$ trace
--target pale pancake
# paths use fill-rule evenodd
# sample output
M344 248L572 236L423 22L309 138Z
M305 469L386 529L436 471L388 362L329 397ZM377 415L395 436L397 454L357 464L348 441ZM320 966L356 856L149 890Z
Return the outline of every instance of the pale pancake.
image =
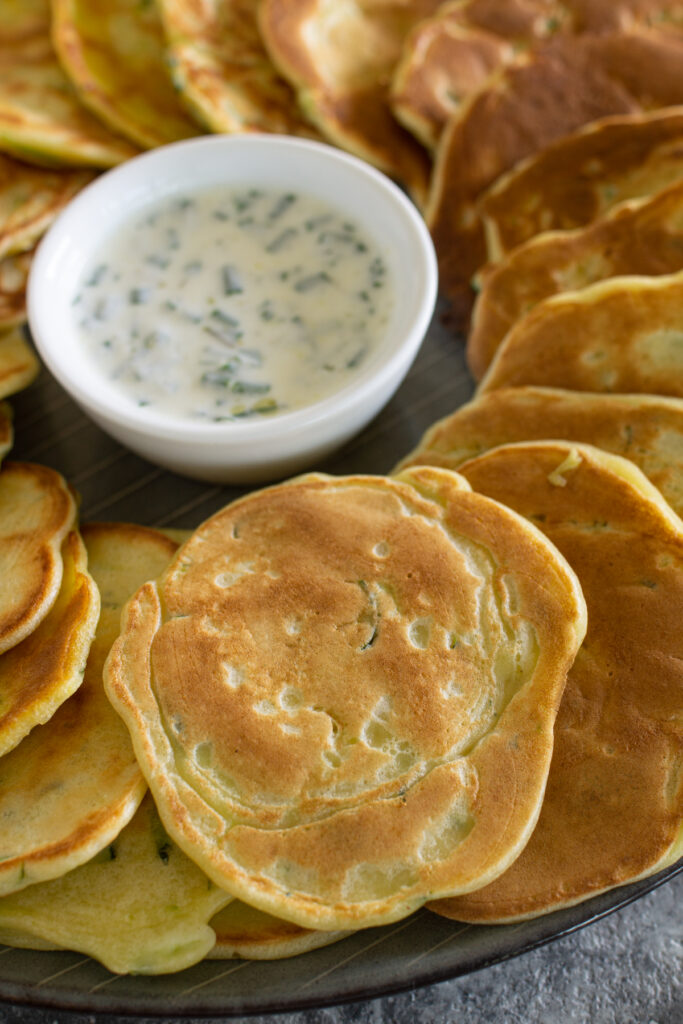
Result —
M193 0L157 0L167 40L171 72L180 97L195 117L211 131L228 133L259 131L314 137L319 135L297 107L294 91L276 71L265 49L258 30L256 0L204 0L200 5Z
M110 167L134 155L138 151L126 141L112 133L81 105L73 88L58 62L49 38L50 16L48 0L44 0L41 20L38 4L31 4L33 30L29 33L21 21L16 26L13 20L16 0L0 0L0 150L29 161L45 164L102 167Z
M132 817L147 788L135 758L127 729L105 696L102 681L103 663L118 632L122 606L142 583L161 574L178 546L156 530L124 524L94 524L81 527L88 556L88 567L101 595L101 611L81 685L44 725L36 727L17 747L0 760L0 819L4 823L0 840L0 894L4 895L33 883L57 877L89 860L110 843Z
M453 302L455 314L464 317L469 313L472 300L470 281L473 274L486 260L485 237L477 202L486 188L520 160L587 122L612 114L636 112L641 104L616 77L608 74L582 39L559 36L506 67L464 103L449 122L438 147L426 213L439 259L441 289Z
M487 266L480 276L480 291L474 306L471 328L467 342L467 357L470 368L477 380L483 375L502 339L516 321L542 300L558 293L576 290L606 278L630 274L657 276L683 270L683 180L649 199L628 201L588 227L569 232L550 232L538 236L510 253L494 266Z
M430 428L414 451L399 463L398 470L411 465L434 465L456 470L465 462L495 447L514 442L558 438L590 444L633 461L658 489L677 514L683 517L683 400L655 395L595 394L556 389L522 387L499 389L486 393L466 404Z
M433 17L427 17L414 27L404 42L401 58L394 71L391 87L391 103L394 114L429 149L434 150L447 122L466 99L483 86L494 71L514 61L519 51L529 48L535 40L545 38L571 26L571 17L566 4L552 0L499 0L495 2L476 0L457 0L439 5Z
M339 941L353 932L347 931L324 931L307 929L258 910L239 900L235 899L211 919L210 924L216 934L216 945L207 955L207 959L229 959L236 958L256 960L274 960L295 956Z
M683 746L683 643L679 616L683 601L683 524L633 464L593 448L556 442L501 447L465 465L462 470L475 488L504 502L536 522L565 555L580 578L588 607L588 633L568 678L555 729L555 745L541 817L527 846L509 870L491 885L465 897L431 905L434 910L462 920L501 921L520 919L572 905L600 892L657 872L682 854L683 780L681 769Z
M59 878L35 884L0 899L0 937L7 943L32 948L68 948L89 954L115 973L159 974L182 970L203 958L213 948L215 936L207 922L231 897L215 885L168 839L149 795L117 838L95 858Z
M493 262L539 233L552 230L567 230L587 225L624 200L652 195L675 182L680 182L683 159L683 106L671 109L602 120L557 141L521 163L498 180L481 198L481 213L486 233L488 259Z
M31 463L4 463L0 475L0 654L28 637L45 617L55 602L62 583L62 563L61 548L66 537L76 522L76 505L71 491L61 474L48 468Z
M7 754L37 726L47 722L57 710L81 685L89 650L94 636L100 605L98 589L87 571L87 556L79 535L74 531L67 536L62 548L63 570L61 587L55 601L47 614L25 640L0 655L0 754ZM9 470L10 464L3 467L2 476Z
M681 8L677 0L603 0L458 0L440 6L433 17L424 19L409 35L404 44L402 58L394 73L392 85L392 106L397 117L431 149L435 147L447 122L467 98L484 85L494 71L514 61L518 54L559 33L572 36L590 33L620 32L636 24L671 31L681 28Z
M75 87L80 100L112 129L142 148L151 148L200 134L198 126L185 112L174 89L165 59L165 44L158 12L154 3L142 3L138 0L52 0L52 40L61 64Z
M259 19L263 40L275 65L296 91L300 105L322 134L333 143L368 161L389 175L400 180L420 202L425 197L430 166L427 154L410 133L400 126L391 113L389 102L389 83L392 72L399 58L402 44L410 28L437 8L438 0L353 0L341 5L334 0L260 0Z
M550 298L537 305L511 329L501 343L479 387L478 394L500 387L535 385L599 392L646 393L683 397L683 273L654 278L630 276L611 278L575 292L567 292Z
M158 583L145 585L128 605L104 673L107 692L131 729L135 750L169 833L212 879L252 906L305 927L332 930L371 926L404 917L434 894L469 890L501 872L523 847L538 814L552 743L552 723L567 671L585 629L581 591L552 546L511 512L478 496L455 474L422 466L398 478L307 476L239 499L198 528Z
M28 252L20 253L0 259L0 394L4 397L24 387L34 379L39 369L39 364L20 331L10 329L23 325L27 321L26 290L34 250Z
M33 167L0 154L0 258L31 249L60 211L80 189L93 178L88 171L55 171Z

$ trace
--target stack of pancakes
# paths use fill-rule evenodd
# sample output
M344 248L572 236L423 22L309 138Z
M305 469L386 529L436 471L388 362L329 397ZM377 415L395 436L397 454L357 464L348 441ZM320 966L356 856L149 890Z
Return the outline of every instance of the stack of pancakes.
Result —
M50 221L95 172L147 148L204 131L279 131L331 141L383 167L426 203L448 297L467 297L473 272L478 290L466 352L481 389L473 401L433 427L391 476L306 476L245 496L182 537L133 524L81 524L70 486L53 469L11 462L0 469L0 672L0 941L20 946L81 949L117 972L163 973L182 969L206 956L272 958L298 954L362 929L406 917L420 906L466 921L505 922L552 911L667 867L683 853L683 653L679 628L683 594L683 386L681 382L683 263L683 29L677 4L661 0L476 0L325 4L104 0L0 1L0 399L31 382L38 366L20 331L30 253ZM0 455L12 446L11 413L0 407Z

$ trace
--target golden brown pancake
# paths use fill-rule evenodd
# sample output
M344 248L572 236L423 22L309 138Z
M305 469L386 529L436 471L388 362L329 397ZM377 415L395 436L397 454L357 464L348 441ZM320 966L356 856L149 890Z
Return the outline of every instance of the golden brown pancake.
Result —
M176 847L162 827L150 796L146 797L130 822L112 843L93 859L58 878L35 884L0 899L0 941L27 948L70 948L91 955L115 973L159 974L182 970L200 960L213 948L215 935L208 922L215 913L230 900L230 896L213 885L193 862Z
M112 133L81 105L71 84L59 65L49 37L50 13L48 0L30 2L26 17L17 7L16 0L0 0L0 150L32 163L75 166L110 167L135 154L137 150L124 140Z
M472 275L486 260L485 238L478 207L479 197L498 177L523 158L586 123L611 114L637 112L641 104L616 77L608 74L583 40L560 36L525 55L496 75L460 107L444 131L437 153L426 214L439 259L441 289L453 302L455 315L469 314L472 298L470 283Z
M657 276L683 270L683 181L666 189L649 199L628 201L588 227L570 232L550 232L538 236L511 252L494 266L487 266L480 276L480 290L474 307L471 327L467 342L467 357L470 368L477 380L483 376L501 340L517 321L543 299L562 292L573 291L607 278L624 275Z
M100 615L81 685L44 725L36 726L15 749L0 759L0 819L4 822L0 839L0 895L62 875L90 859L113 841L135 812L147 788L136 761L127 729L105 696L102 680L103 663L118 632L122 605L144 581L161 574L178 546L156 530L124 524L96 524L82 526L90 570L101 596Z
M27 320L26 297L26 290L31 263L35 250L0 258L0 394L4 397L22 388L32 381L37 374L39 367L38 362L20 331L11 329L23 325Z
M437 8L439 0L405 0L394 2L352 0L342 5L323 0L260 0L259 23L264 43L276 67L295 89L300 105L312 122L328 140L373 164L389 175L400 180L419 201L425 197L429 172L429 159L421 146L393 117L389 104L389 84L392 71L399 58L402 44L410 28Z
M262 41L257 24L257 3L253 0L204 0L200 5L191 0L157 0L167 40L171 71L180 98L195 117L211 131L231 133L246 131L263 131L317 138L318 133L298 107L293 89L276 71Z
M404 42L401 59L394 71L391 88L391 103L394 114L430 151L435 148L446 124L465 100L483 86L493 72L514 61L519 52L529 48L535 40L546 38L561 30L571 30L572 20L566 4L552 0L457 0L439 5L433 16L425 18L414 27Z
M576 228L592 223L623 200L652 195L675 182L680 182L683 157L683 106L641 114L605 119L558 140L535 154L501 177L481 198L481 211L487 238L488 259L494 261L541 232Z
M596 394L538 387L500 388L481 395L429 428L415 450L399 463L397 470L413 465L434 465L456 470L465 462L503 444L557 438L590 444L633 461L657 488L678 515L683 516L683 400L652 395Z
M93 178L87 171L64 171L58 172L34 167L0 154L0 260L9 255L28 250L32 247L61 210L81 188Z
M229 959L236 958L258 960L270 960L281 959L297 955L337 942L349 935L350 931L324 931L307 929L258 910L239 900L235 899L213 917L209 923L216 935L216 945L207 955L207 959Z
M517 55L531 49L539 42L558 34L569 35L620 33L637 25L676 33L683 27L680 4L675 0L603 0L456 0L441 5L433 16L426 18L413 29L405 41L401 60L395 70L392 85L392 106L398 119L432 150L436 146L445 126L461 104L488 80L493 72L514 61Z
M0 754L9 753L36 726L48 721L64 701L76 691L82 682L86 661L95 630L100 606L98 589L87 571L87 556L79 535L74 531L68 535L62 547L63 573L59 593L47 614L26 638L0 656L0 690L2 697L0 708ZM3 476L13 464L7 464L2 471Z
M521 919L575 904L599 892L653 873L680 855L683 818L682 755L683 644L679 618L683 600L683 524L632 463L596 449L563 441L501 447L461 467L474 488L506 503L536 523L566 556L581 580L588 607L588 632L570 672L555 729L555 746L541 816L529 842L513 865L495 883L465 897L433 903L430 908L456 919L489 922Z
M62 544L75 523L76 508L72 492L61 475L55 471L35 464L10 462L3 465L0 478L0 654L28 637L45 617L55 602L62 583Z
M611 278L575 292L567 292L550 298L537 305L513 327L503 340L479 387L479 394L500 387L531 385L566 388L581 391L660 394L683 398L683 273L653 278L631 276Z
M5 402L0 402L0 463L11 449L13 441L13 414L11 406Z
M552 546L505 508L475 496L457 474L422 466L397 478L306 476L239 499L198 528L158 583L145 585L128 605L105 670L107 692L131 730L135 749L168 832L215 882L256 908L309 928L328 930L364 927L404 917L433 894L469 890L502 871L524 845L538 813L552 742L552 723L566 672L585 629L581 591Z
M142 3L138 0L52 0L52 40L61 64L75 87L81 101L114 131L142 148L151 148L199 134L199 126L183 111L173 86L165 60L164 37L155 3Z

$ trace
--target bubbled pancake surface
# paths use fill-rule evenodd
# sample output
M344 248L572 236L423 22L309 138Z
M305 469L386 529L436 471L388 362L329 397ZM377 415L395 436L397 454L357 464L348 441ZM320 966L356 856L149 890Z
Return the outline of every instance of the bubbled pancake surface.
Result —
M62 581L62 544L76 517L76 507L72 493L63 477L54 470L33 464L7 462L0 471L0 654L26 638L47 614L55 601Z
M82 187L92 179L92 175L86 171L66 171L56 172L48 169L34 167L0 154L0 260L5 257L31 248L60 211Z
M298 955L339 941L353 932L347 931L324 931L308 929L261 911L235 898L209 921L216 935L215 947L207 954L207 959L231 959L276 960Z
M52 40L61 64L75 87L80 100L113 130L142 148L150 148L197 135L200 131L181 106L171 80L165 58L164 39L159 16L154 3L142 3L138 0L52 0Z
M488 259L494 261L539 233L551 230L567 230L587 225L626 199L652 195L680 179L683 154L683 106L622 117L606 118L557 141L526 160L502 177L486 192L481 201L482 217L487 236Z
M352 0L341 5L334 0L260 0L259 23L265 45L276 67L295 89L302 109L327 139L371 163L403 183L413 195L422 200L426 192L429 164L425 151L393 117L389 103L389 84L391 75L400 55L402 43L411 27L438 7L438 0Z
M683 273L653 278L631 276L611 278L575 292L567 292L550 298L537 305L511 329L501 343L479 388L479 394L503 386L536 385L597 392L646 393L683 397Z
M461 468L474 487L532 518L565 555L581 580L588 608L588 632L570 672L555 728L555 746L541 816L527 846L506 873L479 892L434 904L431 908L461 920L502 921L536 915L576 903L601 891L655 872L681 853L681 826L683 822L682 753L683 645L679 615L683 599L683 525L633 464L597 449L557 442L500 447Z
M147 584L128 605L105 672L107 691L131 730L136 751L168 831L212 879L257 908L310 928L338 929L372 925L405 916L432 894L468 890L501 871L524 844L538 812L552 740L552 723L568 666L584 631L583 600L575 581L551 546L506 509L481 499L455 474L423 467L398 478L308 476L244 497L209 519L182 548L157 585Z
M0 0L0 149L31 161L80 166L110 167L134 155L137 151L133 146L111 132L82 106L73 87L60 66L50 40L50 13L48 0L30 5L31 18L27 20L20 11L17 15L16 0Z
M205 0L200 4L190 0L156 0L167 40L170 66L179 96L199 121L214 132L262 131L316 137L318 133L298 109L293 89L276 71L266 51L258 29L256 0Z
M80 536L74 530L66 538L62 547L63 572L59 592L47 614L25 639L0 655L0 755L9 752L36 726L47 722L62 703L76 691L82 682L87 657L94 635L100 605L98 589L87 571L87 556Z
M482 377L502 339L516 321L542 300L558 293L576 290L610 277L633 274L651 276L674 273L683 269L683 182L678 182L648 199L626 201L602 218L584 228L543 233L504 256L498 264L486 266L480 276L480 289L475 303L467 345L467 358L470 368L477 379Z
M102 680L103 663L118 632L121 607L142 583L161 574L178 546L156 530L124 524L95 524L81 527L88 555L88 566L101 595L100 615L81 685L44 725L36 727L14 750L0 759L0 819L4 822L0 839L0 894L5 894L35 882L57 877L85 862L111 842L134 813L147 788L136 761L126 727L105 696Z
M429 428L416 449L399 463L398 469L413 465L434 465L457 470L464 462L498 446L515 442L558 438L591 444L609 452L628 458L642 470L678 515L683 516L683 400L655 395L596 394L549 388L521 387L492 390L471 401Z
M66 948L89 954L115 973L161 974L181 970L202 959L213 947L215 935L207 922L231 897L217 888L171 841L160 822L149 794L117 838L93 859L58 878L28 886L21 891L0 898L0 936L10 944L32 948Z

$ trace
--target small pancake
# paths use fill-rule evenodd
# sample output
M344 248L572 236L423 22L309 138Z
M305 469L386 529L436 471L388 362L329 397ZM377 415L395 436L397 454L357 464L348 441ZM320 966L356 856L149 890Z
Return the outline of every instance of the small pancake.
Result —
M539 233L552 230L567 230L587 225L624 200L651 195L680 180L683 157L683 106L672 109L603 120L562 138L524 161L499 179L481 198L481 212L487 239L488 260L494 261Z
M318 134L297 106L294 93L288 83L278 75L264 47L257 25L257 4L252 0L206 0L201 4L188 0L156 0L167 40L171 72L180 98L195 117L211 131L229 133L248 131L262 131L318 138Z
M156 530L124 524L94 524L81 527L88 555L88 567L101 594L101 611L81 685L44 725L35 727L18 746L0 760L0 819L4 822L0 839L0 894L4 895L33 883L55 878L81 865L107 846L134 814L147 788L135 758L127 729L105 696L102 681L103 663L119 630L121 607L142 583L161 574L178 546Z
M391 75L400 55L402 43L411 27L438 7L438 0L403 0L401 4L356 0L340 5L319 0L260 0L259 21L264 43L276 67L295 89L302 109L325 137L335 144L366 160L403 183L419 202L425 198L430 161L421 146L393 117L389 103L389 84Z
M433 894L470 890L504 869L524 845L538 813L552 744L552 723L565 678L585 628L581 591L553 547L511 512L478 496L455 474L422 466L397 478L306 476L239 499L199 527L157 584L146 584L127 606L104 673L107 692L131 730L136 752L168 832L214 881L251 905L306 928L337 930L375 925L404 917Z
M87 558L84 546L78 534L74 531L67 536L62 548L63 572L61 587L55 601L47 614L27 638L0 656L0 690L2 697L0 708L0 754L5 754L14 749L34 727L47 722L57 710L81 685L89 650L94 636L100 605L98 589L87 571Z
M3 397L23 388L35 378L39 369L39 364L20 331L10 329L24 325L27 319L26 298L26 289L30 269L35 249L0 259L0 395Z
M29 34L21 17L13 36L13 21L16 0L0 0L0 150L32 163L52 165L110 167L134 155L138 151L126 141L112 133L81 105L73 88L58 62L49 38L50 24L49 3L44 0L42 21L38 18L39 4L31 4L33 30Z
M555 745L541 817L527 845L509 870L491 885L465 897L432 904L430 908L456 919L487 922L517 920L569 906L607 889L647 876L674 862L682 852L683 788L680 768L683 745L683 640L679 623L683 597L683 524L632 463L589 447L561 441L501 447L461 467L474 487L533 519L566 556L580 578L588 606L588 632L568 678L555 730Z
M33 948L64 948L77 950L95 958L115 973L161 974L181 970L202 959L213 948L215 935L207 922L231 897L217 888L173 843L163 829L150 796L146 797L130 822L109 846L87 863L56 879L32 885L0 899L0 936L10 944Z
M535 40L546 38L571 25L571 17L566 4L552 0L505 0L482 2L478 0L457 0L441 4L433 16L426 18L413 28L404 42L401 59L394 71L391 88L391 106L398 120L430 150L435 150L445 125L465 100L483 86L493 72L514 61L520 51L529 47Z
M512 326L536 304L556 293L573 291L607 278L631 274L657 276L683 270L683 181L648 199L627 201L603 218L585 228L569 232L550 232L538 236L507 255L496 265L486 267L480 276L480 290L474 308L471 328L467 342L467 357L470 368L477 379L482 377L502 339Z
M64 540L75 524L76 508L72 493L62 476L54 470L33 464L9 462L4 464L0 473L0 654L27 638L48 613L54 604L61 586L63 569L61 551Z
M470 281L473 274L486 260L485 236L478 208L479 197L497 178L523 158L586 123L608 115L637 112L641 104L616 77L607 73L584 39L559 36L528 53L519 56L515 64L507 66L462 105L450 121L439 143L426 213L439 258L441 290L453 301L455 315L464 317L470 310L472 299ZM683 99L683 71L680 90Z
M657 488L677 514L683 518L683 401L653 395L595 394L555 389L522 387L498 389L484 394L463 406L428 430L415 450L399 463L397 470L413 465L434 465L456 470L465 462L493 448L514 442L559 438L590 444L633 461Z
M154 3L142 3L138 0L52 0L52 40L61 64L75 87L81 102L113 130L143 148L151 148L199 134L199 128L181 107L165 61L165 44L159 16Z
M58 172L34 167L0 154L0 258L31 249L60 211L80 189L92 179L92 175L85 171L64 171Z
M256 960L274 960L295 956L336 942L350 935L352 931L324 931L307 929L258 910L239 900L235 899L211 919L210 924L216 935L216 945L207 955L207 959L229 959L236 958Z
M611 278L575 292L567 292L550 298L537 305L510 330L499 347L478 389L479 394L500 387L531 385L566 388L581 391L661 394L683 398L683 273L654 278L630 276Z

